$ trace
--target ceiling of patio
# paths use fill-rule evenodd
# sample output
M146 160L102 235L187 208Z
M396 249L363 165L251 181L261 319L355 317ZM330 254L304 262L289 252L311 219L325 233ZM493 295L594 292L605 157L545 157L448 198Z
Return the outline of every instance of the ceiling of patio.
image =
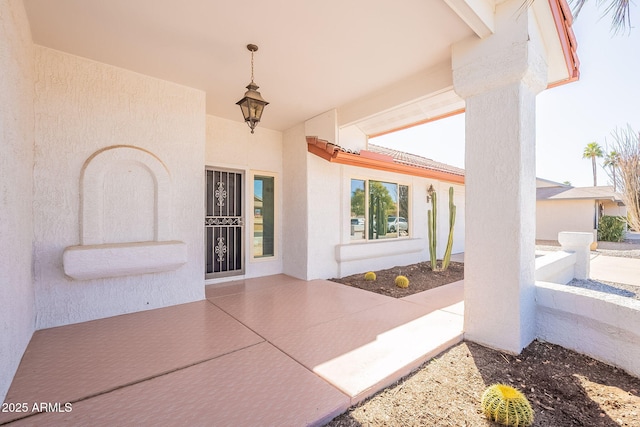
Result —
M255 56L255 79L263 96L269 103L260 126L277 130L283 130L330 109L351 105L373 93L379 93L402 81L408 81L450 62L450 45L475 34L444 1L404 0L400 3L383 0L266 1L262 0L228 1L196 0L171 1L167 0L25 0L34 43L206 91L208 114L241 122L241 113L235 103L241 98L250 79L250 54L246 48L247 43L258 44L259 50ZM382 125L378 119L374 125L376 132L398 125L394 119Z

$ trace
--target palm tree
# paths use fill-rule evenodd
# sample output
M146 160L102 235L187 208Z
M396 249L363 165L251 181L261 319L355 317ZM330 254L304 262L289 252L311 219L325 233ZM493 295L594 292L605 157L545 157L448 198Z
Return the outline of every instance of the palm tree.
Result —
M603 153L602 149L597 142L590 142L585 148L583 154L583 159L587 158L591 158L592 162L593 175L594 179L594 187L597 186L597 177L596 158L600 158L603 157Z
M603 167L610 167L612 175L611 175L613 183L613 191L616 192L616 169L618 169L620 156L618 152L613 149L610 153L606 154L604 158Z
M604 15L608 14L612 14L611 29L613 33L618 33L626 29L631 30L630 13L630 0L608 0L608 4L604 11ZM577 18L582 8L587 1L588 0L570 0L569 2L571 6L573 17ZM597 5L600 6L605 1L599 0Z
M605 8L603 15L612 14L611 23L611 30L615 35L625 30L631 31L630 8L631 0L608 0L609 4ZM575 18L576 20L583 6L589 0L568 0L574 20ZM535 0L523 0L522 8L528 8L533 4ZM597 0L597 6L600 7L605 1L603 0Z

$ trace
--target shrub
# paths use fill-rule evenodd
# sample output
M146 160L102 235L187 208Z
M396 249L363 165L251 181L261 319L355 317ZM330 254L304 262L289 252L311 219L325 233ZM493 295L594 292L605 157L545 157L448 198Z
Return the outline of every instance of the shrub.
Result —
M407 288L409 285L409 281L407 277L400 275L395 278L395 285L401 288Z
M501 424L514 427L521 427L530 426L533 422L534 417L532 408L526 397L522 393L511 386L500 384L495 384L486 389L482 396L482 409L486 417Z
M376 279L376 274L373 272L367 272L366 274L365 272L364 279L367 281L375 281Z
M626 226L626 221L624 217L616 216L604 216L600 218L598 226L598 240L600 241L621 242L624 238Z

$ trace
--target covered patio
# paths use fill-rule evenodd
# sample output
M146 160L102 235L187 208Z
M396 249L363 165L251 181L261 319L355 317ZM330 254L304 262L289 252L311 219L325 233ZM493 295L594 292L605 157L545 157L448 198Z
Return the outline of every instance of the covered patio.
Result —
M33 415L19 423L60 416L113 424L113 420L168 416L168 410L196 414L247 415L247 389L258 389L266 399L260 417L286 415L280 405L304 395L307 383L320 386L324 410L302 397L309 410L299 422L317 423L401 375L445 345L463 338L516 354L537 336L535 294L535 98L539 91L578 79L578 64L569 8L565 0L409 0L401 5L385 1L268 2L80 0L0 0L0 195L0 401L17 402L74 403L74 412ZM323 280L428 259L427 196L432 188L443 201L451 183L431 173L417 177L396 166L374 169L359 162L330 162L310 152L310 138L378 163L380 157L367 153L369 137L465 111L466 141L465 184L456 188L456 203L465 216L457 222L460 251L465 251L464 325L460 313L461 290L451 299L391 301L327 283ZM247 43L256 43L256 81L269 104L254 134L249 131L236 104L251 74ZM407 233L372 232L352 239L352 218L384 225L392 216L408 219ZM371 215L375 183L394 195L377 215ZM282 366L294 381L296 393L274 393L283 374L264 366ZM221 377L222 392L201 372L209 369ZM444 254L446 237L439 237L438 256ZM359 214L354 187L364 195ZM236 374L247 370L244 384Z
M349 407L402 377L426 360L462 340L463 282L458 282L400 299L384 296L324 280L302 281L283 274L208 287L203 301L38 331L33 337L5 401L27 403L28 411L0 414L0 425L31 425L321 425ZM60 406L38 412L41 401Z

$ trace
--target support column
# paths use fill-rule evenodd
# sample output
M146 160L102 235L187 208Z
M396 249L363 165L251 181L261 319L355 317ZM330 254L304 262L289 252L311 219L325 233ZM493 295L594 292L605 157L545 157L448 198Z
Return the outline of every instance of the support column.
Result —
M517 354L536 337L535 307L535 96L546 86L547 68L544 51L531 11L522 8L522 0L509 0L496 5L494 35L482 40L474 38L453 46L454 89L466 100L465 222L465 338L495 348Z

